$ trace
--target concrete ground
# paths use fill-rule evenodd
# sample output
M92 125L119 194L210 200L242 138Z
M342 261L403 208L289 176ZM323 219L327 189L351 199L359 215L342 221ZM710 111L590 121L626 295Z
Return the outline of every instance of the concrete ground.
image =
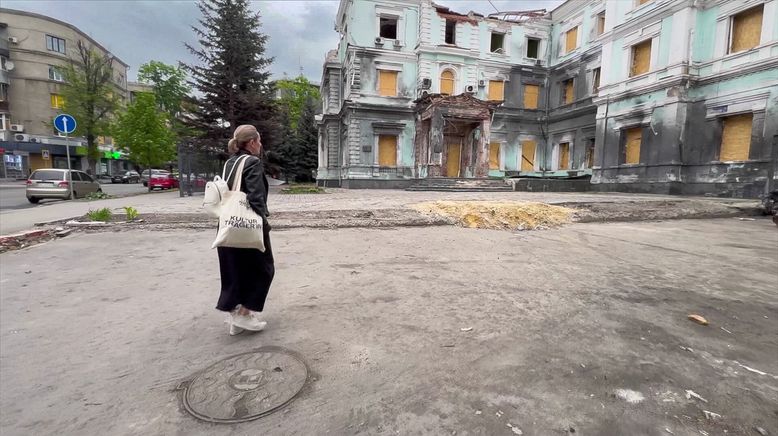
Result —
M778 435L778 231L768 219L744 221L729 219L641 223L577 224L554 230L516 233L447 227L383 230L296 230L273 233L278 272L265 313L270 328L258 334L228 337L222 314L214 310L219 284L216 252L207 249L214 235L209 231L78 233L67 238L0 255L0 426L3 435L52 434L97 435L399 434L554 435L758 435L756 428ZM301 395L285 409L260 420L234 425L205 424L181 411L176 387L196 372L227 356L269 345L283 346L304 355L314 376ZM709 327L686 320L692 312L707 317ZM705 399L686 398L687 389Z

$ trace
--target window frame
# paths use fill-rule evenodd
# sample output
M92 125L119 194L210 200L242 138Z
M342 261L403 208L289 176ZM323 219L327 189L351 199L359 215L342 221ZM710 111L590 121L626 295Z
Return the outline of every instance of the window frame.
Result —
M488 79L487 98L488 101L505 101L505 85L506 81L501 79ZM494 83L501 83L501 99L492 99L491 90Z
M55 81L56 82L60 82L65 83L64 76L57 66L53 65L49 65L49 80Z
M571 168L570 162L571 160L571 141L563 141L558 143L556 147L557 161L557 171L569 171ZM567 158L565 162L563 168L562 162L563 152L562 154L563 144L566 149L566 154L565 152Z
M726 55L746 52L757 47L761 44L762 29L764 26L764 3L759 3L761 4L751 6L731 14L728 18L728 41ZM757 8L762 8L762 21L760 29L760 41L755 45L751 47L734 52L732 47L734 40L735 20L736 18Z
M571 27L566 31L564 32L565 38L565 43L563 55L566 55L573 52L580 47L579 37L580 39L579 31L580 25L575 26ZM568 43L569 39L568 34L573 31L576 31L575 46L571 48L568 48Z
M378 37L382 38L386 40L399 40L400 32L399 33L400 27L400 17L396 15L384 14L382 13L378 15ZM395 23L395 37L393 38L382 35L383 28L382 24L381 24L383 20L388 20L393 19Z
M64 98L61 94L55 93L50 93L50 100L51 108L54 109L63 109L64 107Z
M376 91L380 97L399 97L399 77L400 71L394 69L382 68L378 67L380 68L376 68L377 74L376 87ZM382 72L389 73L393 73L395 76L395 85L394 94L390 95L385 95L381 94L381 78Z
M644 125L633 125L631 126L625 126L621 129L623 136L622 143L623 151L620 157L620 165L630 165L632 166L641 164L641 153L643 148L642 144ZM638 146L637 162L628 162L629 132L637 129L640 133L640 142Z
M10 85L6 83L0 83L0 102L8 101L9 99L8 92L9 94Z
M526 44L525 57L528 59L533 59L537 60L540 59L540 51L541 43L542 39L534 37L526 37ZM533 57L529 55L530 41L534 41L537 42L535 56Z
M503 148L502 146L502 142L498 141L489 141L489 171L500 171L504 168L502 156L501 156ZM496 146L496 153L494 153L496 158L495 166L492 166L493 146Z
M629 74L628 78L633 78L638 77L651 72L652 70L653 42L653 38L648 38L630 45L630 51ZM648 55L648 63L646 71L638 73L634 73L635 63L635 56L637 47L647 44L649 48Z
M595 38L599 37L605 33L606 15L606 11L604 10L595 15ZM600 24L602 24L602 28L600 28Z
M62 38L49 34L45 34L45 39L47 50L65 55L66 53L66 39Z
M575 89L576 82L575 77L571 77L561 81L561 106L573 104L576 100ZM571 82L572 92L572 96L569 102L567 99L567 84Z
M751 148L753 141L753 136L754 112L745 112L741 113L729 114L718 119L721 127L721 135L718 150L718 162L745 162L750 160L751 152ZM732 119L738 117L743 117L745 116L749 117L751 122L750 121L749 141L747 149L747 156L743 159L734 159L724 160L722 155L724 154L725 124L727 119Z
M442 95L456 95L456 72L450 68L446 68L441 71L439 79L439 93ZM443 79L443 75L450 72L451 76L451 93L447 94L443 93L443 81L448 79Z
M507 51L505 47L506 37L507 33L498 31L490 30L490 53L493 54L506 55ZM501 46L495 50L493 47L494 39L495 35L499 35L502 39L501 40Z
M381 168L395 168L399 167L400 157L400 152L401 134L397 133L379 132L375 132L374 135L375 152L374 153L374 166ZM395 142L395 157L393 166L382 166L380 162L380 157L381 137L393 137Z
M600 86L601 88L601 67L597 67L597 68L592 69L592 91L591 89L592 94L597 94L599 91Z
M444 26L444 43L451 45L456 45L456 39L457 21L452 19L445 19ZM448 41L449 30L449 26L452 22L453 24L451 31L451 42Z
M541 85L533 83L524 83L522 87L522 93L523 91L522 100L522 104L524 109L529 110L536 110L540 108L540 103ZM533 87L537 89L537 93L535 99L535 106L530 108L527 104L527 97L528 93L527 91L529 87Z

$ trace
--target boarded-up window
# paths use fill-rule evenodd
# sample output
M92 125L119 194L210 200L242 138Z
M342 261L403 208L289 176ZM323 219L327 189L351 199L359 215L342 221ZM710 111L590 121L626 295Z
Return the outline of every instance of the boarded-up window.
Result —
M731 28L731 38L730 53L733 53L750 49L759 45L761 37L761 33L764 5L757 6L737 14L732 17Z
M722 135L720 156L719 161L739 161L748 160L749 156L751 139L753 114L744 114L724 118L722 122Z
M569 104L573 103L575 98L574 85L574 79L569 79L562 82L563 93L562 96L562 104Z
M492 142L494 143L490 143L489 152L489 170L500 170L500 143L496 143Z
M524 87L524 109L538 109L538 103L539 91L540 87L537 85L526 84Z
M456 26L457 22L455 20L447 19L445 26L445 42L448 44L455 44L456 38Z
M639 6L649 2L653 0L637 0L636 3L637 6Z
M602 35L605 31L605 11L603 11L596 16L596 34L597 36Z
M536 142L531 140L522 141L522 145L521 172L529 172L534 171L534 163L536 147Z
M574 50L578 47L578 27L574 27L566 32L565 37L565 53L568 53Z
M444 95L451 95L454 93L454 89L455 77L453 72L449 70L445 70L441 75L440 84L440 93Z
M569 143L565 142L559 144L559 157L558 170L565 170L569 169L570 147Z
M626 137L625 142L625 164L635 164L640 163L640 153L642 138L642 127L636 127L625 130Z
M651 40L647 40L632 47L632 61L630 73L630 77L640 75L648 72L650 68L651 48Z
M382 167L395 167L397 163L397 136L391 135L379 135L379 151L378 164Z
M489 81L488 100L496 101L500 101L504 100L504 81L499 81L493 80Z
M397 79L398 73L397 71L379 70L379 82L378 86L379 90L379 95L384 96L397 96Z
M527 38L527 49L526 58L537 59L539 54L539 50L540 40L533 38Z
M586 164L586 168L593 168L594 164L594 149L595 143L594 139L588 139L586 142L586 153L585 158Z

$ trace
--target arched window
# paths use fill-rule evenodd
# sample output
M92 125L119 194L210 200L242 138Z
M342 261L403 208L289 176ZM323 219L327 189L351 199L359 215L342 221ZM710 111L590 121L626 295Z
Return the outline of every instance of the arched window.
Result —
M454 73L450 70L446 70L441 74L440 83L440 93L443 95L454 95L454 90L455 78Z

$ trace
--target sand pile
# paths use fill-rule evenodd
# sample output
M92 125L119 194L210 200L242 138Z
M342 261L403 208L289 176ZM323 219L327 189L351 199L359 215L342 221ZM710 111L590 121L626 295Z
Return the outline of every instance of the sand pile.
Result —
M437 214L454 220L461 226L472 228L514 230L532 230L556 227L570 222L574 211L568 208L541 203L523 202L458 201L438 201L413 205L414 209L427 214Z

